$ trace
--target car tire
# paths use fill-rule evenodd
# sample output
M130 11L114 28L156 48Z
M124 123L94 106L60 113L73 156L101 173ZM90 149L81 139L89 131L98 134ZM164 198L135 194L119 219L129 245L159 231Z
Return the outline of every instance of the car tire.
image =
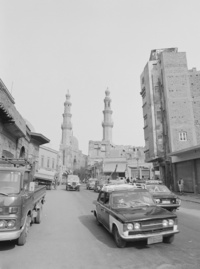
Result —
M41 208L37 211L37 215L35 219L35 223L40 224L42 219L42 208Z
M122 248L126 247L126 241L121 238L119 234L118 230L116 226L114 226L113 231L114 238L116 245L118 248Z
M24 229L21 234L19 238L17 240L17 245L22 246L26 243L27 239L28 231L29 233L30 223L30 218L31 217L27 216L25 225Z
M174 235L171 235L163 238L163 242L166 243L171 244L174 240Z
M100 224L97 214L95 213L96 224L99 226L101 226L101 222Z

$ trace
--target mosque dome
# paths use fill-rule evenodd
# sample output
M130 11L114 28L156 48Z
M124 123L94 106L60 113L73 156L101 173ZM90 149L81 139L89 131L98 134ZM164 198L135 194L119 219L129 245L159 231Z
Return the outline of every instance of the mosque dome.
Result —
M79 148L78 139L76 137L72 136L71 142L72 140L72 145L73 149L78 150L79 150Z

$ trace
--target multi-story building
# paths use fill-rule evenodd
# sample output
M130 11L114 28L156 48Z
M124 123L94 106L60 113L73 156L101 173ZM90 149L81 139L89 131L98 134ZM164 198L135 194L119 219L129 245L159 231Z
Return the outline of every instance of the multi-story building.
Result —
M199 74L196 70L188 71L186 53L184 52L178 52L178 48L169 48L165 49L152 50L149 61L147 63L141 76L141 94L143 101L144 134L145 144L145 161L153 163L155 170L167 185L177 189L177 181L179 176L184 177L184 173L175 173L178 165L174 165L173 170L171 163L174 163L175 158L171 158L171 156L181 151L196 147L198 148L199 142L199 125L200 117L199 108L199 78ZM193 187L193 181L191 176L187 176L185 187L190 191ZM193 86L191 87L192 82Z
M6 87L2 80L0 80L0 158L15 159L24 159L28 161L33 168L32 170L33 176L38 168L39 152L39 146L43 144L49 143L50 140L41 134L37 133L33 130L32 125L20 115L16 108L14 99Z

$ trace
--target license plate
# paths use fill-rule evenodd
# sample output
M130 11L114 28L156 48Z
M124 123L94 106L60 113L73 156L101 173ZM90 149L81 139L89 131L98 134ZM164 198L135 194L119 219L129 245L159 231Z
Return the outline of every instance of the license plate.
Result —
M162 201L163 204L170 204L170 201L166 200Z
M161 235L157 235L159 236L153 236L149 238L148 237L147 244L151 244L163 242L163 236Z

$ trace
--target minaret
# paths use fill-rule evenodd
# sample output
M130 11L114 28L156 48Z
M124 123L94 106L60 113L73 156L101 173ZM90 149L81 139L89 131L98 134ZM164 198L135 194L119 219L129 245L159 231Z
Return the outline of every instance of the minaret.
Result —
M112 113L111 107L110 104L111 104L110 93L108 89L105 92L106 96L104 100L104 112L103 110L104 117L104 121L102 122L103 132L103 141L109 141L111 144L112 140L112 134L113 122L111 117Z
M64 104L64 105L63 123L61 127L62 131L62 142L61 142L63 146L71 146L72 131L72 127L71 118L72 117L71 110L71 105L72 105L70 101L70 95L68 90L68 93L66 95L66 100Z

